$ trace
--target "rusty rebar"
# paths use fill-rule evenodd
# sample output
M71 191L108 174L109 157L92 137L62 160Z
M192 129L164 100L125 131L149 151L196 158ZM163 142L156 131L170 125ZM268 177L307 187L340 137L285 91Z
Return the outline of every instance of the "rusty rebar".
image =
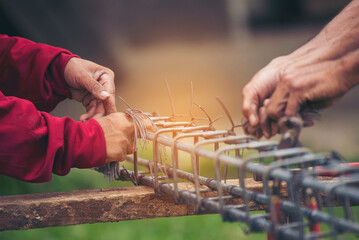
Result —
M359 205L359 166L354 166L343 165L334 154L316 154L307 149L300 146L298 138L301 127L301 120L293 118L282 119L282 139L280 143L276 141L259 141L252 137L246 136L236 136L234 129L240 126L235 124L229 111L221 100L217 96L217 100L225 112L231 124L231 128L227 130L216 130L213 126L214 121L201 106L193 102L193 86L191 81L190 121L177 121L172 95L166 79L166 86L170 98L172 115L167 117L155 116L147 116L159 129L155 132L146 134L147 140L153 143L153 159L140 159L136 153L126 159L134 164L134 173L126 169L116 168L116 180L128 180L154 188L156 194L169 194L173 196L176 203L185 202L191 205L199 212L213 212L220 213L224 221L234 221L247 223L251 231L266 232L275 239L318 239L324 236L331 236L336 237L344 233L359 234L359 225L351 211L355 205ZM258 180L263 181L263 192L256 192L247 188L245 178L247 173L251 173ZM204 113L209 121L208 125L198 125L192 111L192 105L198 106ZM190 154L192 172L182 171L178 152L185 152ZM202 177L200 170L201 162L212 162L215 178ZM238 185L230 185L226 183L228 167L235 168L238 174ZM249 215L251 203L265 207L269 210L268 214ZM160 148L171 148L171 160L169 164L160 162ZM324 223L331 227L331 231L327 232L312 231L313 226L319 223ZM186 181L194 183L194 191L179 189L178 181ZM214 197L207 198L202 194L203 190L200 186L205 186L218 194ZM332 207L338 203L342 205L344 212L344 217L336 216ZM307 198L314 199L314 196L318 203L315 208L305 203ZM138 172L137 164L148 168L150 175ZM228 199L239 198L243 200L239 205L228 204ZM323 211L321 207L324 202L329 204L329 213ZM225 165L224 183L222 179L221 165ZM202 148L209 144L213 145L213 150ZM282 186L286 186L286 192L281 192ZM184 138L190 138L190 142L183 142ZM253 151L245 156L244 151ZM161 181L162 177L166 177L166 182ZM159 170L165 175L160 177ZM327 177L330 172L330 182ZM326 180L319 176L326 176Z

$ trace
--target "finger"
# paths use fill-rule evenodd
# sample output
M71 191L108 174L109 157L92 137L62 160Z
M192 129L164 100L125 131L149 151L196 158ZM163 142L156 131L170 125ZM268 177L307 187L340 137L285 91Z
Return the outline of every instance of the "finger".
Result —
M314 125L314 120L320 120L321 118L320 112L318 110L310 109L303 109L303 104L301 107L300 114L301 118L302 116L303 122L303 126L305 127L309 127Z
M248 119L245 118L247 117L243 117L242 120L242 128L244 132L244 133L248 135L249 134L248 129L249 123Z
M97 101L97 106L95 114L93 117L93 118L97 119L95 118L100 118L106 116L106 114L102 101L98 100Z
M82 77L81 82L84 87L96 98L102 100L104 100L110 97L110 93L107 91L106 90L102 84L95 79L90 76L91 75L84 74Z
M263 101L263 106L266 107L269 105L270 101L270 99L268 98Z
M81 122L85 122L89 120L91 118L89 114L87 113L83 114L82 114L79 119Z
M88 120L93 117L96 113L97 104L97 100L95 98L94 100L90 102L86 108L86 113L80 116L80 121L82 121L83 122Z
M298 100L297 95L295 93L291 93L289 97L287 103L285 111L285 115L288 116L297 116L299 114L300 108L300 100Z
M277 134L278 132L278 123L276 121L270 120L271 132L271 136L273 136Z
M255 127L251 126L249 122L247 122L243 127L246 134L249 135L255 136L256 134L256 132L259 127L257 126Z
M251 135L249 129L248 130L249 123L244 125L243 126L243 130L246 135Z
M259 99L258 95L254 92L254 90L248 87L244 87L242 95L243 95L243 101L242 110L243 114L249 121L249 122L252 127L256 127L258 125L259 121L259 117L257 112L258 110L259 103Z
M265 107L261 107L259 110L260 127L264 136L267 138L270 138L271 136L271 132L272 132L270 128L270 123L268 117L266 113L266 111Z
M82 101L83 106L87 107L90 103L90 102L94 100L94 96L89 92L87 92L87 94L83 96L81 103Z
M104 107L107 115L108 114L109 114L117 111L115 103L115 92L114 75L106 72L101 75L100 76L99 81L110 95L108 98L103 101Z
M243 126L243 128L246 134L249 135L253 136L257 138L261 138L263 134L261 128L258 126L254 127L249 124L249 122Z
M117 110L115 103L115 98L114 94L111 94L110 97L104 100L103 103L104 108L106 115L107 115L118 111Z
M266 106L267 114L272 120L277 120L284 115L284 111L286 107L289 95L289 90L287 86L283 84L280 84L276 89L271 97L267 107Z
M267 123L269 126L270 132L270 136L273 136L277 134L278 132L278 126L277 122L272 120L272 119L267 116L269 115L265 116L267 117ZM266 109L267 108L270 102L270 99L265 99L263 103L263 105ZM266 112L267 114L267 110L265 110Z
M114 78L114 74L106 72L103 72L99 75L98 80L109 94L109 97L103 101L104 107L107 115L114 112L118 112L117 111L115 103L115 89Z
M314 121L311 119L303 119L303 126L305 127L309 127L314 125Z

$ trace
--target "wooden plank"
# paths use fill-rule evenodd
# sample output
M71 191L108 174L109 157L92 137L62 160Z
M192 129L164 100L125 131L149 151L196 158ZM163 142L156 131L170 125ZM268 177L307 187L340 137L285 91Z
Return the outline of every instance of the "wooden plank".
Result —
M106 189L84 190L64 192L35 194L19 195L0 197L0 231L8 230L38 228L44 227L73 225L86 223L107 222L113 222L117 221L161 217L167 217L191 215L195 214L192 207L186 204L174 205L172 196L164 196L156 197L152 188L144 186L134 186L132 187L126 187ZM254 191L262 191L262 183L256 182L252 179L248 179L247 184L248 188ZM180 183L179 188L185 190L189 190L193 189L192 183ZM237 185L239 180L228 180L229 184ZM215 193L205 193L206 197L213 196ZM241 201L237 199L237 204ZM260 210L260 207L255 208Z
M180 205L174 205L171 196L157 197L153 194L153 189L144 186L128 187L105 189L86 190L52 193L21 195L0 197L0 230L39 228L43 227L72 225L84 223L107 222L146 218L178 216L193 214L190 207L184 204Z

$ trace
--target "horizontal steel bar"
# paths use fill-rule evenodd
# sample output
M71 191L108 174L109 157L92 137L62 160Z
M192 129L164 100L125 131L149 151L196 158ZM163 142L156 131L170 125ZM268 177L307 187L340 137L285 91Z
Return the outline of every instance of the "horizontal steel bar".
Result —
M191 154L194 150L198 156L214 160L216 159L216 153L205 149L194 148L194 146L184 142L176 142L177 149ZM285 169L277 168L271 172L271 177L288 182L291 180L292 176L291 172ZM218 158L221 162L237 167L241 167L243 159L221 154ZM352 200L357 202L359 198L359 194L357 194L357 190L353 191L349 194L341 189L344 189L342 187L333 189L333 193L340 197L348 197ZM256 173L262 175L266 172L267 166L251 162L247 164L247 169L251 172ZM305 180L302 182L303 186L312 188L315 190L323 191L323 185L319 183L317 185L317 181ZM163 145L171 147L173 143L172 139L165 136L158 136L157 142ZM277 157L283 157L284 153L288 154L292 151L297 151L302 148L296 149L289 149L277 150ZM256 141L252 141L248 148L255 147L253 148L266 145L262 142ZM153 140L154 134L149 132L148 136L149 140ZM318 155L318 160L326 161L324 156ZM265 158L266 153L261 155Z
M317 222L317 221L322 222L333 225L339 229L341 229L359 234L359 225L350 221L343 219L335 218L326 213L319 211L313 210L306 207L299 207L295 204L291 202L282 200L280 203L281 209L285 212L293 214L297 214L299 211L311 220ZM270 205L270 196L260 193L242 189L238 186L229 185L221 182L221 186L223 190L232 195L236 197L242 197L245 191L247 197L252 200L260 204ZM216 190L218 189L216 180L200 176L199 175L199 183L208 187ZM189 181L194 182L194 175L191 173L176 169L178 177L185 179ZM149 167L149 165L154 163L144 159L138 157L138 164L142 166ZM173 168L169 166L159 164L159 166L167 168L170 177L173 170ZM133 161L132 156L128 156L127 158L129 161ZM323 186L330 183L322 183ZM195 198L197 196L194 194ZM196 201L192 199L191 201ZM243 216L240 214L241 218Z

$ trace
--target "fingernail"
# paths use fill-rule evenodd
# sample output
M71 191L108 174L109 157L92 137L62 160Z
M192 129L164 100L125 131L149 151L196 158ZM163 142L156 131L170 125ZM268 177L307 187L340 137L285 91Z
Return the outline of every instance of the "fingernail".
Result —
M250 115L249 120L250 124L253 126L257 125L256 124L256 117L254 115Z
M106 91L101 91L100 96L106 98L110 96L110 94Z

